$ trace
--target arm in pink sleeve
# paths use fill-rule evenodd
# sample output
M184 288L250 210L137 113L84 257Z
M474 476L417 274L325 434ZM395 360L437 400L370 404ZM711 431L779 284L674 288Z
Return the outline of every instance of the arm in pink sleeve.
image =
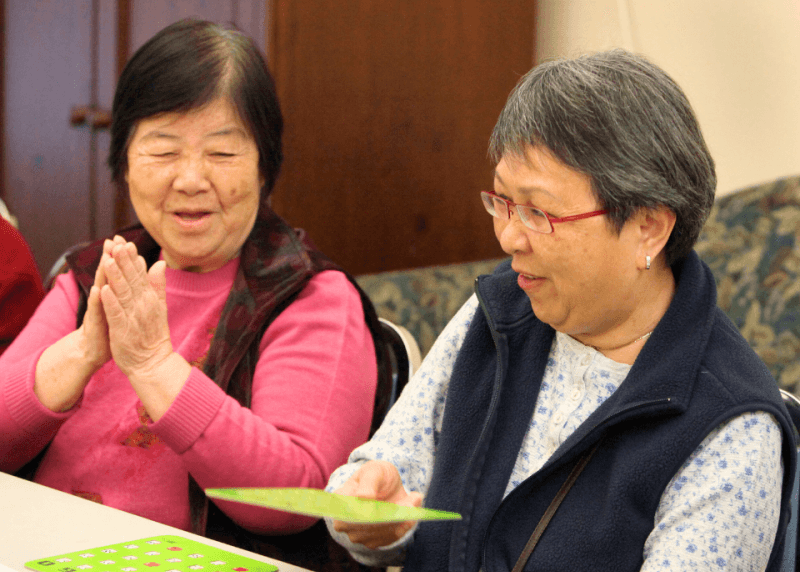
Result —
M60 426L75 410L58 414L44 407L35 396L33 389L36 365L40 356L45 349L75 329L78 295L78 288L71 274L59 276L54 287L38 307L26 326L0 358L0 460L0 471L13 473L38 454L53 437Z
M252 410L243 408L234 399L227 396L207 377L195 368L181 393L166 414L152 427L182 458L190 472L202 487L324 487L331 472L345 462L350 451L368 438L377 377L374 344L364 320L359 294L342 273L328 270L314 277L294 302L270 325L263 339L253 384ZM257 533L287 533L299 531L313 524L314 519L228 502L219 502L220 508L239 524Z

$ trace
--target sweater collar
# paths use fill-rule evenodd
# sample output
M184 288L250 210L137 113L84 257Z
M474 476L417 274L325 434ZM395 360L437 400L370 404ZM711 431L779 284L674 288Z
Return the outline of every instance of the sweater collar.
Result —
M219 268L208 272L200 273L166 267L166 292L178 291L184 293L194 293L206 296L212 293L229 290L239 266L239 260L238 256Z
M278 278L288 281L293 277L304 276L313 266L307 251L307 240L302 230L295 231L281 218L270 210L266 209L259 213L253 228L243 246L239 258L226 264L224 268L230 271L231 266L237 268L251 291L257 293L264 290L260 287ZM103 240L101 239L76 252L69 255L68 262L80 287L87 296L94 282L94 276L102 254ZM145 258L148 268L159 259L161 252L160 247L141 225L138 224L118 232L120 236L136 244L138 252Z

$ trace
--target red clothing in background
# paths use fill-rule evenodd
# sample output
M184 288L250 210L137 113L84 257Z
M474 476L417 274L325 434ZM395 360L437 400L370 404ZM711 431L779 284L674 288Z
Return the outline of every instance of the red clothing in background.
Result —
M0 355L4 352L31 317L44 295L41 279L29 247L20 233L6 220L0 217Z

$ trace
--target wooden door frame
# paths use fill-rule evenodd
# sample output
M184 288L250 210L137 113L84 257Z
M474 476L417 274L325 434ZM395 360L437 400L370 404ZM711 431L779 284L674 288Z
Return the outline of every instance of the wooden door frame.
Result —
M130 48L131 24L131 0L118 0L117 5L117 39L116 62L116 78L119 78L128 60ZM114 217L114 229L120 229L127 225L129 217L129 203L126 191L123 185L115 184Z

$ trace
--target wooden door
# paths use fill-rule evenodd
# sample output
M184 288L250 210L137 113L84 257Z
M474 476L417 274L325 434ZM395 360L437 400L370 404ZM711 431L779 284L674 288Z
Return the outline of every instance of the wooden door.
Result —
M272 201L275 210L295 225L305 228L320 248L354 274L474 260L502 256L492 231L491 220L480 204L478 192L490 185L493 166L487 158L487 139L510 90L533 63L534 4L532 0L458 0L364 0L299 2L292 0L275 0L270 53L286 123L284 145L286 160Z
M113 193L103 166L107 137L99 139L95 131L87 127L74 127L69 123L73 106L88 106L93 99L110 105L109 85L99 81L99 69L114 82L113 39L106 33L93 35L100 22L115 21L115 2L108 0L93 4L91 0L40 0L35 2L5 0L4 57L4 199L18 219L20 230L31 246L41 272L45 273L64 249L93 235L110 232L112 228ZM113 34L115 29L112 25L103 29ZM92 54L103 54L93 60ZM108 54L113 54L109 65Z

